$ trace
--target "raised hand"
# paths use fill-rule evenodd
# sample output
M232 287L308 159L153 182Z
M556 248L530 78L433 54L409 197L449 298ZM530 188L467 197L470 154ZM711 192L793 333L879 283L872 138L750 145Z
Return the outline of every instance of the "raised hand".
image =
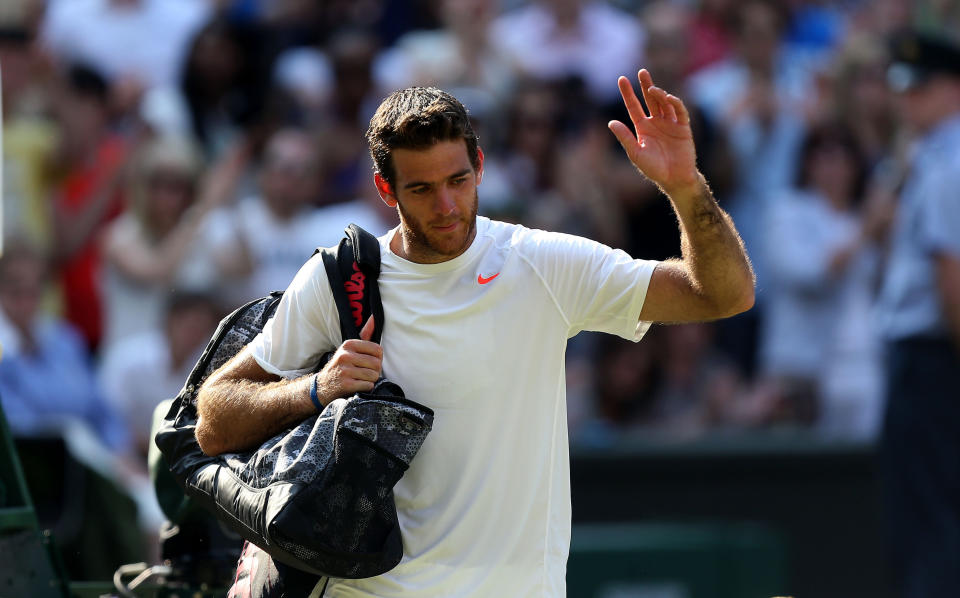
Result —
M638 73L639 85L651 116L646 116L629 80L622 76L618 79L618 86L634 127L635 133L621 121L610 121L607 126L617 138L632 163L645 175L672 197L674 191L689 189L700 184L700 178L696 165L696 156L688 112L680 99L655 86L647 69L641 69Z

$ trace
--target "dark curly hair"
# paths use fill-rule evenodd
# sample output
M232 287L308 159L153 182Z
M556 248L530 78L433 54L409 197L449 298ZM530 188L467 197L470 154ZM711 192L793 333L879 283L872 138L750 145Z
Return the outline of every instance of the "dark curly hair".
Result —
M434 87L411 87L391 93L380 105L371 120L366 135L375 169L391 186L395 181L395 172L391 152L396 149L426 149L439 142L463 139L474 170L479 168L478 136L473 131L466 109L463 104L450 94Z

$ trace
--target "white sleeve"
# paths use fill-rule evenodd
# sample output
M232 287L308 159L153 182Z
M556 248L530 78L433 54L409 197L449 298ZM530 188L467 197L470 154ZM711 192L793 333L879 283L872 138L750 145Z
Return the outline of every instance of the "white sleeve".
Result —
M640 340L651 325L647 322L641 322L639 318L651 277L657 262L632 258L626 253L588 239L564 234L535 231L527 241L524 253L547 287L568 325L570 337L585 330L614 334L629 340Z
M334 303L321 256L317 254L307 261L297 274L285 292L274 315L267 323L262 331L250 344L251 353L261 367L267 371L286 378L293 378L309 373L323 355L339 346L342 341L339 326L339 317Z

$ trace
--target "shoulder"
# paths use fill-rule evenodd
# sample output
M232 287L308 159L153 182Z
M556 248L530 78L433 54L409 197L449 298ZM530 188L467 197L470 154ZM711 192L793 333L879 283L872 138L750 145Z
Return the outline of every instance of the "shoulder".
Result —
M497 251L520 258L542 275L552 272L559 274L566 270L600 263L617 254L617 259L630 260L626 254L590 239L565 233L528 228L522 225L488 220L484 228L480 223L478 235L489 237Z
M329 283L321 251L317 251L304 264L295 276L288 289L286 293L310 290L320 293L329 292Z
M530 228L520 225L490 220L485 234L492 237L497 245L502 247L506 246L521 253L530 255L548 253L590 253L609 248L597 242L587 238L565 233Z

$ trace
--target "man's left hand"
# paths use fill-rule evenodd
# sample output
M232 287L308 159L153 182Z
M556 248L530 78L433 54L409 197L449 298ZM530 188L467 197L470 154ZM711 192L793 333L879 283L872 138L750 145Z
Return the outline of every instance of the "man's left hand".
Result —
M609 121L608 126L622 146L633 164L646 176L659 186L669 197L682 196L684 191L700 185L700 176L697 170L695 150L688 112L680 99L653 85L652 79L646 68L637 72L642 94L651 116L647 116L629 80L621 75L618 85L635 130L636 135L621 121Z

